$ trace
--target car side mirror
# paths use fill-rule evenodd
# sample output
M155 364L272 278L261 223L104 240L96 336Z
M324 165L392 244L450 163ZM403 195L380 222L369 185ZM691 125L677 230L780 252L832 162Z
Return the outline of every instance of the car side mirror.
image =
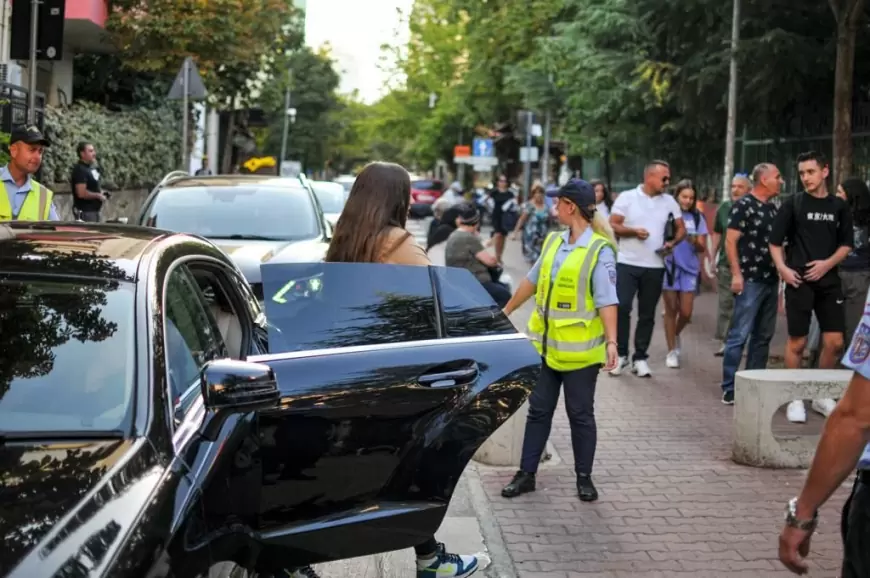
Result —
M280 393L273 370L267 365L229 359L221 359L206 363L200 374L200 384L207 415L202 434L207 440L214 441L227 418L231 415L276 407L280 399Z
M331 241L334 235L334 227L332 223L328 220L325 219L324 222L325 223L326 237L327 241Z

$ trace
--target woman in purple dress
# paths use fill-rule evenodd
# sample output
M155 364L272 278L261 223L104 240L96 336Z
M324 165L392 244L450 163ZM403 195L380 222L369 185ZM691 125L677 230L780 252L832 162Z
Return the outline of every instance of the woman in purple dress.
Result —
M701 257L706 247L706 236L708 232L705 217L696 207L696 193L691 180L682 180L677 184L674 195L682 211L682 218L686 228L687 235L665 259L665 275L663 287L663 296L665 307L664 325L668 350L666 365L670 368L680 368L680 333L691 320L701 265Z

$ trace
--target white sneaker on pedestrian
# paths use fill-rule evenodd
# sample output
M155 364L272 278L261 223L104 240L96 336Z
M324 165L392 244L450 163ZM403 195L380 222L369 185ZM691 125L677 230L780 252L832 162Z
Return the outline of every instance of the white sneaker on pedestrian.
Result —
M677 350L673 350L667 354L666 359L666 366L669 368L673 368L675 369L680 367L679 354Z
M676 341L675 346L674 353L675 351L677 357L681 357L681 340L680 336L676 336L675 342Z
M724 341L722 341L720 346L719 348L714 355L717 357L722 357L724 356L725 348L726 346Z
M639 377L651 377L651 371L647 361L645 360L638 360L633 362L632 371Z
M828 399L824 399L812 400L811 407L814 411L826 417L827 417L831 414L835 407L837 402L835 400L827 398Z
M616 367L609 372L611 376L620 376L629 365L630 365L628 357L619 357Z
M807 416L805 406L803 400L793 400L787 407L786 413L788 421L795 423L805 423L807 420Z

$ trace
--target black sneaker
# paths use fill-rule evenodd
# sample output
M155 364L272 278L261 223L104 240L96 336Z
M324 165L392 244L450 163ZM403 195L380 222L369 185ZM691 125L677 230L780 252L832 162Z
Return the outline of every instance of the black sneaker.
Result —
M511 498L516 497L522 494L535 491L536 487L536 474L530 473L519 470L515 475L510 483L503 488L501 495L506 498Z
M732 389L731 391L727 391L723 394L721 402L726 405L733 405L734 403L734 392Z
M587 474L578 474L577 479L577 488L580 501L591 502L598 500L598 493L591 479L591 476Z

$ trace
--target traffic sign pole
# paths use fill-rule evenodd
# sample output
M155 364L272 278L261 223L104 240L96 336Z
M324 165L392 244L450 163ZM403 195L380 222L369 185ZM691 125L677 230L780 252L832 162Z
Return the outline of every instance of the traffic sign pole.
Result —
M31 20L30 57L28 75L29 84L28 97L28 120L29 124L36 124L36 118L35 111L36 107L37 69L38 35L38 20L40 0L31 0Z
M189 86L190 82L189 73L188 58L183 61L182 76L182 137L181 160L181 169L185 171L189 171L189 164L187 155L188 137L188 118L189 96Z

